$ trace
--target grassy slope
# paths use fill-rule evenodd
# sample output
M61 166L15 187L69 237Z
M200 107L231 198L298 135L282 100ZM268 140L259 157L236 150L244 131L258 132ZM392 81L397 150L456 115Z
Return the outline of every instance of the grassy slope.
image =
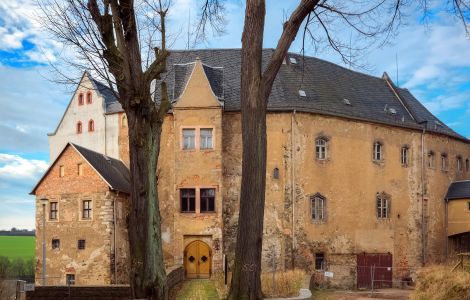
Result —
M35 254L35 236L0 236L0 256L6 256L11 260L16 258L29 259L34 258Z

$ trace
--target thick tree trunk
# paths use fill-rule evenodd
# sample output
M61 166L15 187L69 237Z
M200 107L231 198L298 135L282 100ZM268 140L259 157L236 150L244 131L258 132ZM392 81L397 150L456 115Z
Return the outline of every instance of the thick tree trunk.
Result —
M131 181L131 210L129 216L129 237L131 264L131 272L130 276L133 298L160 299L167 299L168 293L167 287L161 236L161 219L159 211L159 204L157 184L157 167L160 148L160 142L162 126L162 121L152 122L140 111L136 113L128 113L129 129L129 140Z
M247 1L245 24L242 40L242 65L241 92L243 159L242 164L242 175L239 220L238 226L235 262L229 299L263 299L260 277L265 194L266 174L266 105L262 83L261 66L263 33L265 10L264 1Z

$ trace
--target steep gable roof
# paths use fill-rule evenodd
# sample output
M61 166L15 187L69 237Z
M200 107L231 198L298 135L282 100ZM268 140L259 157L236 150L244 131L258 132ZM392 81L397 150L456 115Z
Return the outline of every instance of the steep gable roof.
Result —
M130 194L130 174L129 170L122 161L112 158L106 156L73 143L67 143L67 144L47 170L32 190L30 194L35 194L36 190L59 159L67 148L71 147L80 154L83 158L97 173L109 187L110 189Z
M376 77L354 71L317 58L288 53L286 59L286 63L282 65L274 82L268 105L268 111L290 111L294 110L348 118L421 130L425 126L427 131L443 134L469 142L468 140L448 127L425 108L408 90L399 88L384 78ZM167 82L169 91L176 91L169 96L174 100L178 98L181 88L187 80L188 69L181 71L181 65L191 65L198 57L204 65L218 68L222 75L213 80L208 76L212 89L223 92L224 111L240 111L241 49L204 49L202 50L192 50L172 51L168 59L168 73L161 77ZM262 53L263 69L275 51L272 49L264 49ZM158 102L158 84L155 96ZM301 89L306 96L301 95ZM211 70L205 73L210 74Z

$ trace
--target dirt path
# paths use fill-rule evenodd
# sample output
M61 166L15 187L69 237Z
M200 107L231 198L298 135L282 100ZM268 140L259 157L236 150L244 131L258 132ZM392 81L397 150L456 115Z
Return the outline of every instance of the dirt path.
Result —
M184 282L176 293L176 300L219 300L217 292L213 282L207 279L195 279L193 280L188 280Z

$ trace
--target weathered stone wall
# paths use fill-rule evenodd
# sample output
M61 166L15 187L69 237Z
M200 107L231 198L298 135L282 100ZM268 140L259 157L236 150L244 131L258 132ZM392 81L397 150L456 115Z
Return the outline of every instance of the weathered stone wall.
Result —
M70 145L49 172L36 190L36 237L36 255L37 259L36 270L36 283L40 285L42 276L42 237L43 233L42 220L42 205L39 199L46 197L49 201L46 208L46 259L47 285L65 284L67 274L75 274L76 285L91 284L109 284L114 282L112 267L114 240L114 228L113 224L114 210L114 200L118 207L122 207L122 214L117 223L121 230L118 242L125 242L119 246L117 265L126 275L127 270L122 260L127 260L126 248L127 239L125 231L126 197L112 192L99 176ZM82 219L82 200L92 200L92 217L88 219ZM58 202L58 220L50 220L50 202ZM60 249L52 249L52 239L60 239ZM85 239L85 249L78 250L78 239ZM78 162L83 164L83 175L78 175ZM59 166L64 166L64 177L59 176ZM126 281L120 277L119 281Z

